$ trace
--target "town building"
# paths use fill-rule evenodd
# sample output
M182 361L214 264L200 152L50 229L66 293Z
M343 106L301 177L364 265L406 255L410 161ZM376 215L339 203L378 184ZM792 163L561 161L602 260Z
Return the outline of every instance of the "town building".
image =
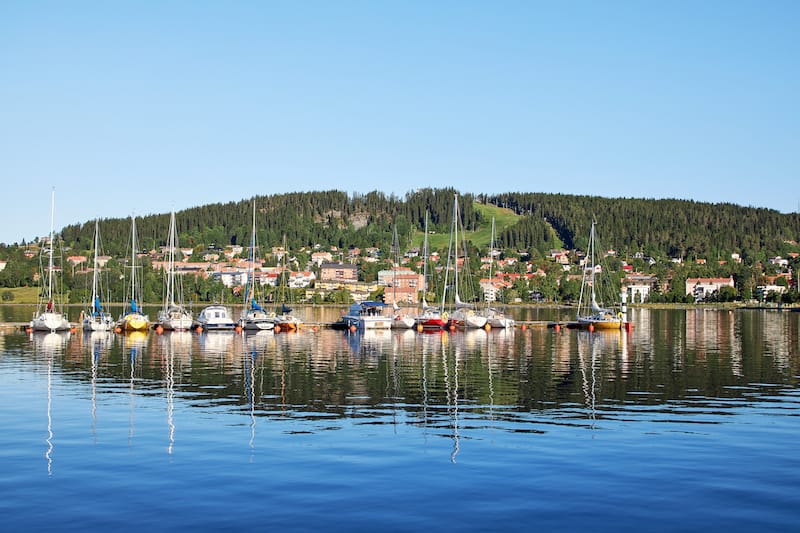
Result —
M323 263L320 267L320 281L331 282L353 282L358 281L358 266L356 265L339 263Z
M727 286L732 288L736 287L732 276L727 278L687 278L685 284L685 295L693 295L696 301L701 301L716 293L722 288Z

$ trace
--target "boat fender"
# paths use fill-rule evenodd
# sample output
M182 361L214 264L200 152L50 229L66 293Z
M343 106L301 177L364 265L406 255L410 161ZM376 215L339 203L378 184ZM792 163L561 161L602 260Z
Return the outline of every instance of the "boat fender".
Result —
M623 318L623 314L622 312L618 312L617 315L618 318L621 319Z
M441 316L443 320L447 320L448 318L448 314L447 312L443 312L441 315Z

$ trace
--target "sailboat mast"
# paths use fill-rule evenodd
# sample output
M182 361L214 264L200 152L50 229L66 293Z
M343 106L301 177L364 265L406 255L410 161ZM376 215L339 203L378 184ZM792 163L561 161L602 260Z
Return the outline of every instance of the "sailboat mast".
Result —
M131 216L132 226L132 244L131 249L132 253L131 258L131 298L132 302L135 302L135 294L136 296L135 287L135 277L136 267L135 263L136 249L136 239L135 220L135 216L133 215Z
M454 261L455 259L454 267L455 271L454 278L454 298L456 308L460 304L458 275L459 273L458 259L459 251L458 228L459 215L458 210L458 194L454 193L453 227L453 231Z
M175 214L173 210L170 219L170 223L168 243L169 253L168 257L167 286L167 292L165 302L165 307L164 311L167 312L168 308L174 304L174 269L175 247L175 235L176 231L175 224Z
M98 266L99 228L99 221L96 220L95 230L94 249L93 274L92 291L92 311L97 312L98 310L96 305L98 293Z
M53 281L54 259L54 249L53 245L54 233L54 188L51 192L51 213L49 243L48 279L48 307L50 307L53 300Z
M393 297L392 299L394 307L397 307L396 296L396 285L397 287L396 278L397 270L399 262L399 242L396 224L394 227L393 251L394 253L392 275Z
M490 246L489 269L489 278L492 279L493 269L494 263L495 227L495 219L496 218L492 217L491 231L490 240Z
M592 312L598 312L600 309L596 299L595 280L596 268L595 255L596 257L595 227L595 221L593 221L591 226L589 247L590 251L591 273L590 272L591 292L591 304Z
M285 287L288 275L286 272L287 270L287 265L288 253L286 247L286 236L284 233L283 238L283 254L281 258L282 265L279 271L280 279L280 292L281 310L285 302Z
M428 288L427 266L428 258L428 212L426 209L424 230L423 253L423 293L422 300L423 310L428 307L426 300L426 295Z
M254 277L255 246L256 230L255 224L256 216L256 207L255 200L254 198L252 209L252 229L250 247L250 259L248 269L248 283L250 287L250 291L245 290L245 309L248 303L248 298L253 298L255 286ZM251 294L247 295L249 291Z
M595 300L595 288L594 284L595 276L595 271L594 264L595 266L594 247L594 237L595 227L594 222L592 222L590 234L590 241L589 245L590 259L591 271L590 276L591 284L592 302L596 301Z

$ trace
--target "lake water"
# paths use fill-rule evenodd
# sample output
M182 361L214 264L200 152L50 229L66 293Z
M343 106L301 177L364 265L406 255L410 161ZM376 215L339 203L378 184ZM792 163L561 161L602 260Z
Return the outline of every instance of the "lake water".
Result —
M3 530L343 530L350 531L487 530L600 531L796 531L800 517L800 369L800 313L770 311L634 310L632 332L594 333L539 328L447 333L385 332L354 334L324 329L293 334L43 334L6 333L0 337L0 513ZM535 319L550 319L561 310L535 310Z

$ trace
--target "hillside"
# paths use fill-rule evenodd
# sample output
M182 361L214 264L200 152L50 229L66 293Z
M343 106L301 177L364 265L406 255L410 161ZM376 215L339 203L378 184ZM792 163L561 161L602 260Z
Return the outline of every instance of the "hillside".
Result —
M499 248L529 251L533 257L545 255L552 248L585 248L591 221L596 219L603 244L629 255L639 253L658 258L668 257L725 259L734 251L751 263L796 250L796 242L800 237L800 216L766 209L678 200L631 199L518 192L475 196L461 193L459 203L467 239L483 250L489 245L492 217L496 222L496 239ZM388 251L396 225L403 249L421 245L425 214L429 212L430 248L440 250L446 248L452 214L454 189L422 189L407 194L402 198L381 193L351 194L335 190L262 196L224 204L211 204L177 212L180 245L200 250L232 244L249 245L253 203L255 201L258 241L262 247L279 245L285 236L290 249L331 244L340 248L377 246ZM130 222L127 218L101 220L100 227L106 253L117 256L124 255L129 244ZM136 219L141 247L151 249L163 245L166 239L169 215L165 213ZM77 254L91 247L93 223L87 222L64 227L61 234L66 245Z

